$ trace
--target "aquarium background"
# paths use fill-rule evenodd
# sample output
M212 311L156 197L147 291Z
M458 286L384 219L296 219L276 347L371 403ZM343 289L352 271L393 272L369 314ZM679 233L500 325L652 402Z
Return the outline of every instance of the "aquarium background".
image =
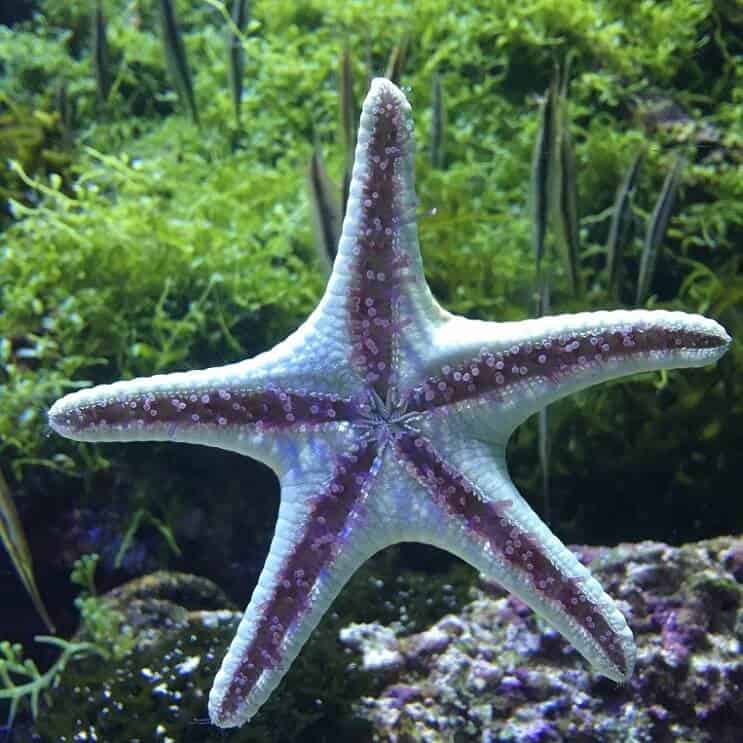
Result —
M79 444L49 434L45 411L61 394L91 384L236 361L268 349L299 325L320 298L328 272L328 245L316 228L318 195L308 176L311 163L322 163L338 210L349 149L348 110L353 111L352 137L369 77L393 73L412 103L416 128L420 242L429 285L447 310L483 319L515 320L536 314L540 290L535 252L535 148L542 131L545 96L559 75L576 174L563 188L576 188L579 240L567 245L552 214L542 267L550 276L550 312L641 306L705 313L723 323L734 344L717 367L642 375L589 390L548 408L549 524L564 542L606 545L652 539L677 544L742 532L743 447L743 11L735 0L454 2L254 2L236 42L242 53L242 98L236 106L233 6L219 1L173 2L183 48L162 32L159 1L4 3L0 31L0 467L28 544L36 584L59 637L88 645L79 649L34 643L34 635L48 634L9 555L0 554L0 635L6 664L27 657L38 662L39 707L35 722L29 695L19 695L12 740L75 740L95 704L71 689L109 683L143 737L162 723L127 684L143 667L137 626L105 592L153 571L182 571L214 582L172 586L162 574L142 596L175 595L190 610L244 606L264 560L276 516L278 485L270 470L246 458L218 450L161 444ZM339 629L352 621L398 622L407 631L419 630L466 603L476 574L451 556L415 544L380 553L353 580L259 718L228 740L311 740L372 735L353 705L375 682L348 669L349 655L337 642ZM544 515L544 457L539 458L540 423L535 417L516 432L509 449L510 469L522 493ZM646 293L636 303L647 235L674 171L673 202ZM645 153L626 210L610 276L607 249L619 191L638 153ZM206 695L220 652L176 701L185 721L204 717ZM214 728L184 722L182 740L219 740ZM129 740L135 734L112 726L103 740ZM61 651L71 653L66 669L53 666ZM163 622L179 623L163 603Z

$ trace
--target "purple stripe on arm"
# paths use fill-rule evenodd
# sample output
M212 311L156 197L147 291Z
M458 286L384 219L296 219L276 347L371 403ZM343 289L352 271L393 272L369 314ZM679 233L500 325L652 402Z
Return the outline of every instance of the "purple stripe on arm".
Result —
M334 473L325 491L317 494L312 501L303 532L285 559L278 573L270 580L273 587L269 598L257 608L258 621L252 638L233 673L219 709L219 718L226 719L233 717L262 673L276 667L282 660L282 643L294 633L311 607L311 593L322 590L323 575L332 568L336 555L345 542L348 529L362 502L364 488L372 474L377 452L376 441L368 440L338 458Z
M360 376L385 400L392 369L397 316L396 307L400 291L400 273L408 261L400 247L400 228L407 220L410 207L405 204L405 184L398 172L398 163L410 147L407 123L398 101L389 91L382 89L376 108L373 131L368 142L365 158L366 170L359 199L359 221L353 243L353 274L348 308L352 342L352 361Z
M517 569L542 597L560 608L576 621L598 643L612 663L624 672L631 661L626 657L614 631L581 587L579 580L565 576L542 549L538 540L514 524L507 514L511 500L484 501L463 475L452 468L439 457L428 440L415 433L405 432L396 437L396 447L416 478L430 493L437 504L453 518L465 525L467 532L487 541L492 551L510 567Z
M167 425L173 425L179 428L203 424L219 426L253 424L257 427L269 430L284 429L304 424L317 425L353 419L357 412L356 405L350 400L331 394L284 390L270 386L257 390L242 390L228 387L196 391L186 394L159 392L128 392L124 384L120 393L100 398L96 402L68 406L54 414L50 422L55 429L73 433L93 429L107 429L120 430Z
M660 326L639 327L632 326L556 336L532 343L522 343L501 351L492 351L484 347L477 356L463 360L454 360L442 366L439 374L428 377L424 383L410 391L408 408L410 412L422 411L489 394L497 397L512 384L541 379L556 383L569 376L586 370L593 365L602 365L611 359L622 360L642 353L680 351L686 349L709 349L726 345L718 335L686 330L673 330Z

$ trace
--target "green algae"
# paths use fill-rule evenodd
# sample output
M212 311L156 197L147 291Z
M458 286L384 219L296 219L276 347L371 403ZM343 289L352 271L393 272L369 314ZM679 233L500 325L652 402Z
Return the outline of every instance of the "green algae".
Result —
M31 658L23 658L23 647L19 644L12 644L6 641L0 642L0 699L8 703L7 727L12 727L20 705L27 699L34 720L39 716L40 700L59 684L60 678L69 662L97 653L98 649L89 643L69 642L53 636L36 636L35 641L59 647L60 653L56 660L42 673Z
M225 21L214 7L176 3L204 124L200 131L174 112L153 11L106 2L114 80L104 116L96 101L86 7L52 2L27 29L0 32L1 93L17 106L45 108L58 81L66 80L79 112L72 182L58 196L41 191L54 169L25 157L34 206L13 209L17 218L4 235L1 337L7 342L3 386L9 403L0 415L0 431L13 457L44 458L66 446L40 438L44 406L76 380L95 382L238 358L269 346L300 321L320 295L323 277L312 257L308 201L302 176L314 138L332 143L329 167L338 174L343 156L336 127L338 30L354 55L357 88L364 80L361 50L367 48L374 70L380 70L397 40L390 31L403 28L411 38L402 83L410 89L421 145L432 136L431 79L437 68L447 95L449 168L438 173L419 157L419 198L438 212L420 224L429 283L450 309L481 317L518 318L528 313L534 276L528 252L527 165L537 123L533 102L548 81L553 59L570 51L574 59L571 90L585 246L579 273L594 288L580 305L587 308L607 305L600 250L609 226L607 211L629 155L645 137L642 105L667 100L689 112L681 125L654 132L638 202L648 208L669 163L665 150L679 142L679 129L715 131L714 144L699 153L685 178L685 198L672 223L673 252L663 263L665 280L654 292L663 305L703 311L723 317L742 292L735 248L742 231L741 126L734 104L743 94L740 72L730 61L737 45L726 6L698 0L677 0L665 4L532 0L518 5L465 3L446 14L440 1L421 3L414 13L402 6L361 3L339 8L318 3L273 3L269 14L256 5L251 35L245 39L244 131L237 151L224 46ZM554 309L574 309L562 275ZM639 246L635 245L628 272L634 282ZM715 286L699 270L700 264L718 278ZM390 30L366 38L359 28Z

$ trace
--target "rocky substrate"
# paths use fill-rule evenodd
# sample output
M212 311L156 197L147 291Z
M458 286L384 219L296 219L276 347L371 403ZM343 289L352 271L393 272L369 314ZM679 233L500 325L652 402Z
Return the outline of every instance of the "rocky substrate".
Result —
M739 653L743 634L743 538L722 538L677 547L648 542L611 548L573 548L623 609L639 644L636 670L629 683L620 686L591 672L580 656L518 600L503 593L497 586L483 583L463 612L446 616L423 632L405 637L393 627L376 624L352 625L341 630L341 642L354 650L361 670L383 682L383 691L360 701L356 712L372 723L375 739L392 743L461 741L539 743L566 741L573 743L682 742L739 743L743 738L743 659Z
M130 582L105 596L137 637L135 647L120 659L92 656L69 664L56 688L44 692L38 720L18 719L13 734L13 743L81 741L191 743L228 740L234 743L310 743L314 741L487 743L497 741L594 743L741 742L743 726L743 660L739 654L743 630L743 538L723 538L677 547L648 542L611 548L573 548L622 607L639 643L636 672L628 684L620 686L591 672L581 657L519 601L486 582L466 591L473 574L464 570L453 587L435 575L410 572L382 580L377 572L382 564L373 560L358 573L322 622L280 686L251 723L225 736L206 720L206 695L242 614L211 581L184 574L159 572Z

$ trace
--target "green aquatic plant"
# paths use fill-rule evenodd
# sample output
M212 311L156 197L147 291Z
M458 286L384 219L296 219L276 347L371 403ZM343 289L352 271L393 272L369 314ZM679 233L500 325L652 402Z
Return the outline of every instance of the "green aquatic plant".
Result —
M345 211L349 193L351 174L356 145L356 123L359 113L359 108L354 92L354 81L352 56L349 48L345 45L340 55L339 68L339 95L340 135L343 151L343 164L342 185L340 198L341 202L341 217L345 217Z
M44 672L40 672L35 662L31 659L24 659L22 646L5 641L0 642L0 700L6 700L10 706L6 725L12 727L19 706L24 699L28 699L33 719L38 717L40 697L58 685L65 669L70 661L96 653L100 654L100 650L95 645L85 642L69 642L57 637L40 635L35 637L36 642L56 646L61 650L60 654L51 666Z
M315 235L315 245L323 263L329 270L335 258L336 251L341 232L342 220L340 205L338 201L338 189L329 177L323 161L321 150L317 145L312 154L308 170L308 182Z
M405 67L410 39L408 34L403 34L392 50L387 65L386 71L384 76L396 84L400 83Z
M137 636L132 627L124 622L124 617L121 612L113 608L108 600L98 595L95 584L95 571L100 557L94 553L83 556L75 561L71 575L71 581L81 589L75 601L75 605L80 615L79 637L86 640L101 656L119 659L127 655L137 643Z
M550 287L553 258L546 254L546 240L549 227L555 246L564 258L565 269L571 293L578 296L580 287L579 264L579 234L575 156L568 109L568 90L570 57L561 68L555 64L553 77L541 103L539 126L532 159L532 198L534 246L538 284ZM543 258L547 265L544 276L542 272Z
M172 0L160 0L159 4L163 47L171 79L177 91L182 104L186 106L194 123L198 125L199 121L198 111L194 93L191 73L184 45Z
M92 596L96 596L95 577L95 572L99 557L96 553L82 556L75 561L70 578L71 582L76 585L81 589L81 595Z
M0 540L6 549L15 569L43 622L51 632L56 631L39 592L34 575L32 559L26 539L24 530L16 509L10 489L0 470Z
M106 21L100 0L96 3L92 26L92 46L93 68L96 84L97 95L101 104L106 104L111 88L111 73L106 25Z
M84 555L75 562L71 575L71 581L81 589L75 603L80 615L80 626L75 639L68 640L55 636L38 635L34 638L36 642L56 646L61 652L45 672L41 672L33 659L24 659L22 645L5 641L0 642L0 701L7 701L9 708L7 725L11 727L21 702L27 698L34 720L38 717L40 697L49 692L60 683L61 678L69 663L95 654L105 659L120 660L132 650L138 638L130 626L123 624L123 615L111 606L107 600L98 596L95 585L95 572L98 561L98 554Z
M616 198L612 207L611 220L606 246L607 278L607 290L612 296L616 296L616 290L623 249L629 241L633 220L632 201L637 184L637 180L645 154L644 146L635 155L626 171L621 183L617 190Z
M242 36L248 21L249 9L247 0L234 0L231 18L232 26L228 32L229 78L235 112L236 127L241 128L241 109L243 90L244 66L244 56L245 52L242 41Z
M68 120L64 120L60 111L31 108L7 98L0 91L0 160L3 164L0 174L0 223L7 222L14 202L28 204L29 198L24 183L10 163L17 162L31 172L51 172L64 179L68 177L68 173L72 160L69 144Z
M667 175L647 226L646 236L641 255L635 302L638 306L644 304L650 292L654 273L658 258L658 254L663 242L681 179L684 162L683 156L678 155Z
M444 169L446 160L445 154L446 148L446 116L444 92L438 71L434 70L432 81L431 106L432 110L431 117L430 156L431 166L436 169Z
M172 528L164 521L153 514L146 507L141 507L136 510L132 516L129 525L124 533L121 543L114 560L114 568L120 568L123 560L127 552L130 548L138 530L144 524L148 524L154 527L158 531L173 554L180 557L182 553L175 539Z

